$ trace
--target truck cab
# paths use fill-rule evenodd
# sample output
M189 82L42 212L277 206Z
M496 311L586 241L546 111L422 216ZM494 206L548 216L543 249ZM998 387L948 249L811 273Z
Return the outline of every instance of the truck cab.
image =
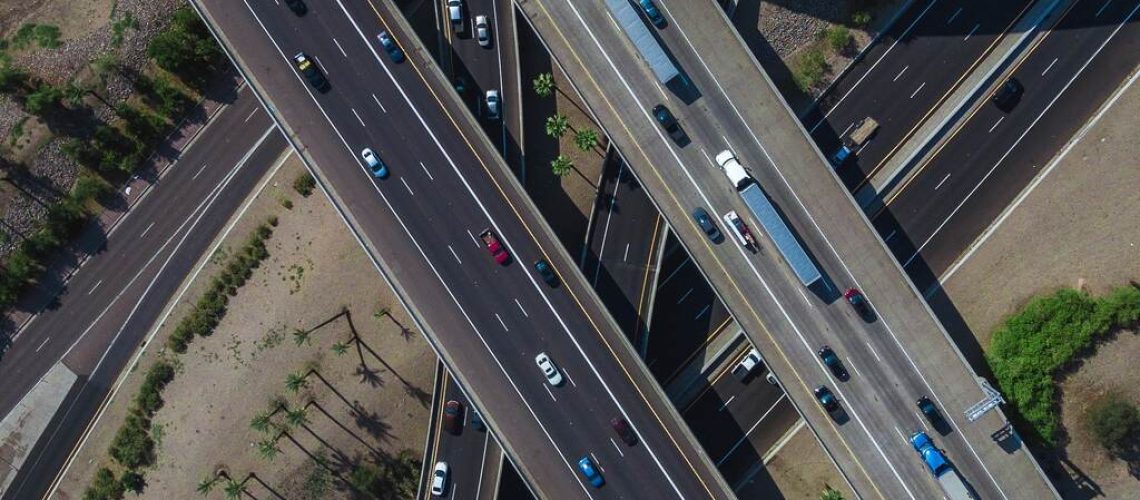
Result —
M850 159L853 154L867 141L871 138L878 129L879 125L872 117L866 117L855 124L851 132L841 139L842 143L839 149L832 155L831 160L834 166L840 166Z
M735 156L730 150L723 150L714 157L716 162L736 188L739 191L750 185L753 181L751 177Z

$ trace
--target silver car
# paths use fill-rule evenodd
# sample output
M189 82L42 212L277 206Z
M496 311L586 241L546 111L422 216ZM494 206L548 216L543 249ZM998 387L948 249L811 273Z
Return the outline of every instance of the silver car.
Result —
M487 17L486 15L478 15L475 19L475 34L479 44L483 47L489 47L491 42L490 30Z
M537 365L542 371L549 383L553 386L560 386L563 382L563 376L547 354L544 352L539 354L534 358Z
M501 119L501 103L500 92L497 90L493 89L491 90L487 90L485 96L485 104L487 112L487 118L490 120L497 120Z

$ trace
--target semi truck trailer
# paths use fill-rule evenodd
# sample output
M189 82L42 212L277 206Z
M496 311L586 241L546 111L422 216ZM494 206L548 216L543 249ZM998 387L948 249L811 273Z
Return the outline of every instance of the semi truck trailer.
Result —
M926 433L920 431L911 436L910 440L913 447L919 454L950 500L971 500L976 498L971 492L957 471L948 461L942 451L935 447L932 441Z
M759 184L748 173L730 150L724 150L715 156L716 162L736 188L739 194L754 216L759 222L800 281L802 285L809 286L821 279L821 272L762 190Z

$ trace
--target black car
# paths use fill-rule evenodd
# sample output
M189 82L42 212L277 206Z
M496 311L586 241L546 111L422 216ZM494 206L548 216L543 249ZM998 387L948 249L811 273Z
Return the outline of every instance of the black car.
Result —
M687 136L681 128L675 116L662 104L658 104L652 110L655 118L658 122L675 142L679 145L683 146L687 141Z
M1005 81L992 97L992 101L996 107L1003 111L1009 112L1019 102L1020 98L1024 91L1023 85L1015 78L1011 77Z
M547 261L542 258L534 263L534 268L547 284L551 286L556 286L558 283L558 278L553 269Z
M404 55L402 51L395 42L391 35L386 31L382 31L376 36L381 46L389 56L394 63L401 63L404 59Z
M824 345L818 352L819 356L824 363L837 378L842 381L846 381L849 377L849 374L836 354L828 345Z
M822 384L813 391L816 398L824 409L828 412L836 412L839 408L839 404L837 399L829 389Z
M612 429L617 433L620 439L627 445L632 446L637 443L637 437L629 423L623 417L616 417L610 420Z
M692 216L699 226L706 234L713 243L719 243L723 240L723 236L705 209L699 207L693 210Z
M285 0L286 6L298 16L304 16L307 12L307 7L305 3L301 0Z
M323 93L329 89L329 82L315 61L303 52L299 52L293 56L293 60L299 72L301 72L313 87Z
M940 425L943 420L943 418L934 403L927 396L921 396L916 402L916 406L927 420L936 427Z
M471 414L470 420L472 428L478 431L485 431L486 427L485 423L479 411L473 408Z

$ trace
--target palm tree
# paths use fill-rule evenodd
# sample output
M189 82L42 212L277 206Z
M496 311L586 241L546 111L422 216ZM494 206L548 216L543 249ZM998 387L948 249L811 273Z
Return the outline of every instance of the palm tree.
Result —
M294 410L286 410L286 420L289 425L295 427L303 424L308 423L307 412L307 408L298 408Z
M311 331L303 330L305 329L295 328L292 333L294 341L297 346L301 346L303 344L311 344Z
M228 479L224 488L224 492L227 498L231 500L238 500L243 496L244 490L243 484L233 479Z
M82 105L83 99L87 94L88 90L80 84L74 79L72 79L63 86L63 96L64 100L69 106L76 107Z
M544 73L541 73L534 78L532 82L535 93L541 97L549 97L556 87L552 74L548 72Z
M556 176L563 177L568 175L573 167L572 161L564 155L560 155L551 162L552 171Z
M291 373L287 375L285 383L287 390L293 393L297 393L302 388L308 385L305 375L298 373Z
M267 460L272 461L281 450L276 446L276 440L270 439L264 439L258 442L258 450L261 457Z
M264 433L269 429L270 419L270 413L263 411L256 414L250 421L250 428L258 432ZM288 386L288 379L287 384Z
M338 355L343 355L347 352L348 348L348 344L344 342L336 342L331 346L331 350Z
M545 131L547 135L556 138L561 138L569 127L569 123L568 119L564 114L556 113L555 115L548 117L545 123Z
M204 496L208 495L213 489L216 484L220 478L216 474L212 474L202 479L198 484L196 490L198 493Z
M576 131L574 140L578 148L583 151L589 151L594 149L598 145L599 139L597 131L590 129Z

